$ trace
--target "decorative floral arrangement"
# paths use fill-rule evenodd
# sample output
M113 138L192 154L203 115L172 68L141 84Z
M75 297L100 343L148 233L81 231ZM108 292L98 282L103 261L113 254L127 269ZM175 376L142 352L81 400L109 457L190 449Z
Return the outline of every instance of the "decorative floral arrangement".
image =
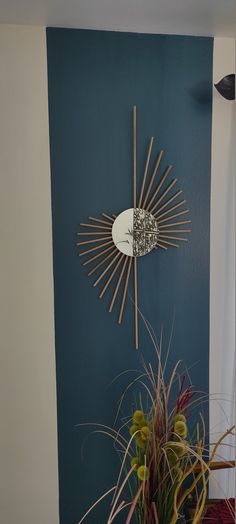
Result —
M154 341L156 350L157 360L156 370L149 364L144 366L143 372L128 386L127 391L132 386L138 384L145 393L139 396L140 403L132 414L131 419L117 431L112 428L98 425L102 433L108 434L119 448L118 452L121 458L121 466L116 485L107 492L91 507L80 521L81 524L100 501L107 496L113 493L110 511L105 524L110 524L116 521L116 517L122 513L124 517L124 523L149 524L174 524L184 521L184 505L190 499L195 501L194 514L191 521L194 524L200 523L203 515L207 494L207 490L212 464L217 455L218 448L229 434L233 434L234 426L228 429L216 443L211 443L210 452L209 447L206 443L206 427L203 416L200 412L197 421L192 428L191 412L207 399L207 395L195 392L191 384L186 385L188 373L180 373L181 361L176 364L167 383L165 379L166 369L166 363L162 366L161 346ZM148 401L148 409L144 409L143 405Z

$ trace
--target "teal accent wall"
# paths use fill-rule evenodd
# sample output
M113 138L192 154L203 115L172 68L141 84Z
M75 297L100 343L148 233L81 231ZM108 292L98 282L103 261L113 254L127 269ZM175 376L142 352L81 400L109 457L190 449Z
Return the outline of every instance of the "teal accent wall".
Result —
M156 136L156 152L160 146L165 150L162 168L171 163L191 210L192 230L190 242L177 250L171 249L166 252L153 252L141 260L139 266L139 306L159 337L161 326L164 330L164 345L166 349L174 316L174 330L169 366L181 358L191 370L192 383L200 390L208 392L209 344L209 237L212 105L211 97L213 40L208 38L136 34L49 28L47 34L52 196L57 387L60 500L60 524L75 524L90 504L115 482L119 465L112 445L105 437L94 435L87 438L90 429L76 426L85 422L99 422L109 425L113 423L117 407L117 402L128 379L124 377L111 386L112 379L126 369L141 368L141 359L154 360L154 351L144 326L140 322L140 349L137 353L133 347L133 325L132 288L128 299L122 326L117 325L117 307L113 316L107 313L113 289L112 285L105 300L100 301L79 259L76 245L79 223L91 215L95 216L104 211L116 214L132 205L132 105L138 106L138 184L140 188L149 136ZM103 524L107 517L107 502L98 508L87 521L91 524ZM130 415L127 407L121 415Z

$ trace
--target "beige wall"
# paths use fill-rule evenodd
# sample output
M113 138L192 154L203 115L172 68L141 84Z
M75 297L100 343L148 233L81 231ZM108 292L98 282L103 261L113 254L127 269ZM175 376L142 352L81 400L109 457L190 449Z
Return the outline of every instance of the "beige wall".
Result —
M0 308L1 330L0 373L0 523L5 524L58 524L57 436L56 431L56 400L55 377L52 257L49 148L48 129L46 52L45 29L38 27L10 26L0 26L0 175L1 179L0 208L1 251L0 260Z

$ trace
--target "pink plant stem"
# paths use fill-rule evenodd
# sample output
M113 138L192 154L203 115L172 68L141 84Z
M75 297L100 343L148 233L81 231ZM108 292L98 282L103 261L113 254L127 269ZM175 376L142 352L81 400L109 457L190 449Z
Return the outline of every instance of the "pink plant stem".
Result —
M155 522L155 524L159 524L159 520L158 518L157 511L156 507L155 502L152 502L153 511Z
M122 483L117 495L113 504L112 507L107 523L108 524L110 524L112 521L113 515L114 517L114 513L116 510L116 505L118 502L120 496L124 488L124 487L128 480L130 476L133 472L135 468L135 466L133 466L129 471L124 480L123 483Z
M138 500L143 488L143 483L142 483L139 488L136 494L131 507L125 523L126 524L130 524L131 520L132 517L135 510L135 508L137 504Z
M124 510L125 505L126 506L128 505L124 502L126 501L122 501L113 515L112 520L110 521L111 523L115 520L116 516L120 513L123 508Z
M92 510L98 505L101 500L102 500L109 494L113 491L115 490L116 486L114 486L100 497L88 510L79 522L78 524L81 524Z

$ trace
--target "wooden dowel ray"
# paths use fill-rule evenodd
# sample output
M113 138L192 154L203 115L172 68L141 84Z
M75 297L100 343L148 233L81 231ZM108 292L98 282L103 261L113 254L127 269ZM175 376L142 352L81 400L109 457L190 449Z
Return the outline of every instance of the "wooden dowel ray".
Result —
M90 271L88 274L88 276L92 276L102 265L114 255L117 250L116 249L110 253L102 260L91 270Z
M162 229L161 231L160 229L160 233L165 233L165 232L169 234L170 232L170 234L175 233L191 233L192 230L188 229L190 230L175 229L177 230L166 230Z
M179 248L179 245L165 240L161 239L161 243L164 244L174 247Z
M102 216L108 219L109 221L114 222L114 218L111 217L105 213L102 213Z
M182 194L183 191L181 190L179 190L169 199L158 209L157 210L154 214L155 217L159 215L160 212L164 209L176 198L181 194Z
M98 258L106 254L106 253L111 251L112 249L114 252L114 244L113 244L102 251L98 253L84 262L83 265L84 266L85 266L91 263Z
M163 155L163 150L161 150L158 155L157 158L153 173L153 174L150 180L146 193L142 207L145 209L146 204L152 187L156 176L157 174L158 168L160 164L161 159Z
M89 218L88 216L89 220L99 223L100 223L110 226L110 228L112 228L112 224L109 222L105 220L94 218L96 217L89 216Z
M121 263L124 258L125 255L123 254L121 254L117 264L113 270L110 276L104 286L99 296L99 298L102 298L104 295L107 289L115 275Z
M185 209L187 210L184 210L172 215L171 216L160 220L159 217L157 220L158 224L162 224L171 220L176 217L181 216L185 214L189 213L189 209Z
M113 296L109 309L109 312L112 312L117 295L118 292L120 287L123 275L128 261L129 257L126 255L122 269L118 279L117 283Z
M98 278L93 285L93 287L96 287L101 280L109 270L110 268L115 262L119 256L120 254L119 250L117 254L114 258L109 264L107 267L101 274Z
M162 239L168 239L172 240L181 241L188 242L188 239L184 238L176 237L175 236L159 235L159 238Z
M138 208L141 208L142 206L142 202L143 194L145 186L147 176L149 167L150 160L152 149L154 138L155 137L151 137L148 150L146 162L144 173L141 190L139 199Z
M156 197L160 190L162 186L166 180L170 173L172 168L172 166L168 166L168 167L165 171L163 176L160 181L156 189L151 198L151 199L146 208L147 212L149 210Z
M187 202L184 198L183 200L178 203L170 208L160 215L158 213L158 219L162 218L167 215L171 212L173 211Z
M137 188L136 172L137 166L136 167L137 159L137 110L135 105L133 108L133 207L136 208Z
M159 226L159 230L167 229L167 228L186 224L191 223L191 220L184 220L186 221L182 221L169 224L166 224L162 226Z
M104 232L100 232L94 231L96 232L80 232L79 231L78 236L89 236L102 235L106 235L110 237L111 237L111 232L107 232L103 231Z
M163 246L158 242L155 247L156 250L158 246L159 247L164 250L167 250L167 247L165 246Z
M105 242L99 245L82 252L79 255L80 257L88 254L104 247L109 245L114 244L112 239L107 242Z
M135 348L137 351L139 344L138 322L138 273L137 275L138 269L137 267L138 261L136 256L134 259L134 330Z
M119 325L122 321L123 315L126 298L127 294L129 281L131 269L132 263L132 257L130 257L128 266L124 289L123 296L121 304L119 316L118 321Z
M107 230L111 231L112 227L111 226L107 227L109 226L102 226L94 224L80 223L80 225L81 227L92 228L104 230L104 233L106 229Z
M153 213L155 209L156 209L159 204L166 196L176 183L177 182L177 178L174 178L172 182L169 184L165 190L161 195L152 208L151 207L150 213Z
M93 243L96 243L109 240L109 236L111 239L111 236L110 235L108 236L96 239L88 240L82 242L78 242L77 245L77 246L86 245Z

